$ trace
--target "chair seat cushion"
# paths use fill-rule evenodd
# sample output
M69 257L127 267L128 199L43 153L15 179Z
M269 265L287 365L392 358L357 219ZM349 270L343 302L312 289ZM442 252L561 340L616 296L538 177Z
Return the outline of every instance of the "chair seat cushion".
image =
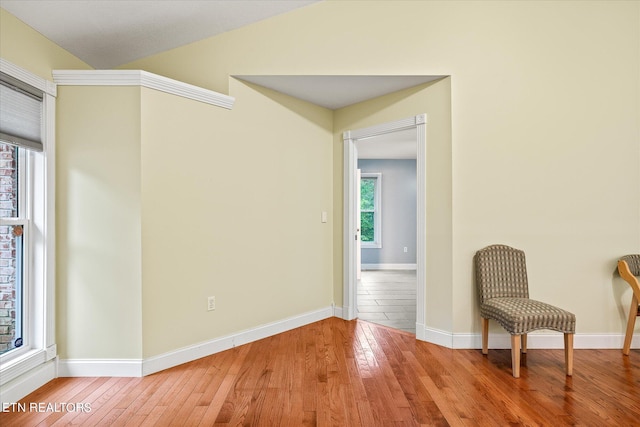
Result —
M480 308L482 317L495 320L503 326L510 334L515 335L525 334L531 331L541 329L548 329L566 333L575 333L575 315L569 312L554 306L538 301L526 298L493 298L484 301Z

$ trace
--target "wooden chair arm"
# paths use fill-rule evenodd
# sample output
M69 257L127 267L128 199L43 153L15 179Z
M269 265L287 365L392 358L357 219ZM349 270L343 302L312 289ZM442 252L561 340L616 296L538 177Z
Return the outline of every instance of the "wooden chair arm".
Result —
M618 260L618 270L621 277L630 285L637 300L640 301L640 283L638 278L632 274L626 261L622 260Z

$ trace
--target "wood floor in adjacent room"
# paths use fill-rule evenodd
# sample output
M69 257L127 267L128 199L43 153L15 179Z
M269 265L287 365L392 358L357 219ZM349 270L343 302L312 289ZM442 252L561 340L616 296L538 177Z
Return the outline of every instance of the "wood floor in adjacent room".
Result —
M574 377L565 377L563 350L530 350L524 361L520 379L512 378L509 350L490 350L488 357L483 357L480 350L453 350L415 340L415 335L363 321L348 321L332 318L210 356L142 378L61 378L54 380L25 398L22 402L47 404L82 403L90 412L62 412L0 413L2 427L47 425L166 426L365 426L464 425L468 426L541 425L633 426L640 422L640 351L634 349L627 358L618 350L575 350Z

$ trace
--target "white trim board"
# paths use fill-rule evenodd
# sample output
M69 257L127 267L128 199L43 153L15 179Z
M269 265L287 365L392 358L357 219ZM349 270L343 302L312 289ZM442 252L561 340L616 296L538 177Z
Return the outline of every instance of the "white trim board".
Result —
M432 328L423 328L424 341L452 349L481 349L481 333L453 333ZM574 349L622 349L624 334L574 334ZM564 337L562 333L546 331L531 333L527 335L527 349L564 349ZM511 349L511 336L507 333L489 333L488 349ZM632 343L632 349L640 349L640 334L635 334Z
M185 363L280 333L328 318L333 317L334 313L334 307L328 307L267 324L250 329L179 349L146 359L73 359L59 360L59 377L92 377L96 376L111 377L139 377L148 375Z
M162 76L141 70L53 70L52 72L55 84L65 86L139 86L157 90L189 99L228 109L232 109L236 98L230 96Z
M3 402L16 402L56 377L141 377L244 344L248 343L334 316L344 319L341 307L328 307L322 309L244 331L147 359L88 359L52 360L32 371L0 387L0 397ZM481 333L454 333L430 328L418 327L417 332L422 336L417 338L430 343L453 349L481 349ZM621 351L624 338L624 334L576 334L574 340L574 349L617 349ZM528 335L528 349L562 349L564 344L562 333L533 333ZM494 333L489 335L489 349L510 349L510 335L505 333ZM640 334L635 334L632 343L632 349L640 349Z
M34 391L57 377L56 360L52 360L31 370L19 377L1 386L0 387L0 402L17 402Z
M143 370L143 360L139 359L69 359L67 360L59 360L58 367L58 377L141 377Z
M416 219L416 315L417 323L421 325L425 323L425 302L428 291L426 281L426 146L427 114L421 114L407 118L360 129L343 132L343 154L344 158L343 183L343 194L344 198L343 213L343 303L342 314L347 321L357 318L357 285L356 262L357 252L355 239L357 226L357 185L356 181L357 161L357 151L356 142L380 135L410 129L416 129ZM422 333L417 333L416 338L422 341Z
M41 230L34 242L34 247L30 257L41 259L33 265L31 273L33 297L29 299L28 308L25 312L31 323L31 350L0 365L0 394L6 403L9 395L14 402L57 376L56 356L57 352L55 337L55 232L55 211L54 207L55 195L55 113L57 85L0 57L0 72L42 91L42 122L43 152L38 159L33 159L32 177L35 192L44 194L42 199L34 200L32 221L36 223Z
M329 312L335 311L335 317L342 318L341 308L328 308L293 318L252 329L143 360L137 359L84 359L60 360L58 364L58 377L139 377L149 375L185 363L302 326L330 317ZM468 333L454 334L436 329L424 328L423 341L451 349L481 349L481 334ZM574 340L574 349L622 349L624 334L576 334ZM528 349L564 349L563 333L533 333L528 335L527 345ZM511 343L509 334L503 333L489 334L489 349L510 349ZM16 401L22 398L19 390L24 389L30 393L32 389L26 386L22 387L10 384L7 391L2 387L2 401ZM53 373L48 370L43 375L39 375L37 381L42 385L54 378ZM640 349L640 335L635 335L632 344L632 349ZM5 394L18 396L12 400L6 400ZM31 375L27 380L33 382Z
M343 314L343 308L334 305L333 308L333 316L341 319L346 320Z
M144 360L142 375L148 375L181 364L242 345L281 333L312 323L329 318L333 316L333 307L329 307L306 313L301 315L259 326L254 328L218 338L210 341L198 344L173 351Z
M35 88L38 89L47 94L55 97L57 94L57 88L55 84L34 74L29 71L10 62L0 57L0 71L26 83Z

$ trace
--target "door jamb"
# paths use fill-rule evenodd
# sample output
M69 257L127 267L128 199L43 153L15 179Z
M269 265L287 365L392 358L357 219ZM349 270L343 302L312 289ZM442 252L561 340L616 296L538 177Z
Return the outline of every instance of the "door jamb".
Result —
M425 340L426 271L426 133L427 117L424 113L404 119L357 130L350 130L343 133L344 149L344 179L343 268L343 318L347 320L354 320L357 316L356 244L355 240L356 232L356 190L357 150L355 144L358 140L398 131L415 128L416 132L417 155L416 162L416 191L417 211L416 238L416 339Z

